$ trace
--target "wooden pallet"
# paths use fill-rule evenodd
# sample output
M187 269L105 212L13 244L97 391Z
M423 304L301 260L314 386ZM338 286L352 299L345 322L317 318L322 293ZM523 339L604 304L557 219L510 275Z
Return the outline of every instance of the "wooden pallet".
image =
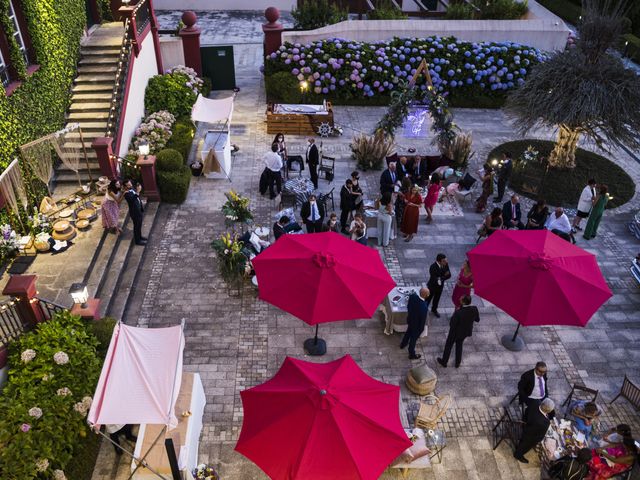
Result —
M266 114L267 116L267 134L279 134L298 135L313 136L318 134L318 128L321 123L328 123L332 128L334 125L332 106L328 102L328 115L296 114L273 114L273 104L268 105Z

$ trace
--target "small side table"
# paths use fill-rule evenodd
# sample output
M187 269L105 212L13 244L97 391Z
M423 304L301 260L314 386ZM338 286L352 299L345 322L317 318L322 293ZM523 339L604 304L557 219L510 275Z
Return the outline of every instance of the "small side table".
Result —
M95 320L100 320L100 299L96 298L92 298L87 300L85 309L81 304L74 304L71 310L71 314L80 316L84 319Z
M445 431L436 429L434 430L425 430L425 441L426 445L432 452L430 459L437 457L438 463L442 463L442 453L446 446L446 442Z

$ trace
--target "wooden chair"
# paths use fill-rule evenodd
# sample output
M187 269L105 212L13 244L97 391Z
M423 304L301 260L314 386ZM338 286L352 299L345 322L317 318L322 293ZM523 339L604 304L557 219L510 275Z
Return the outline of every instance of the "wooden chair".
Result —
M492 430L493 446L493 450L497 449L502 441L507 441L511 448L515 449L522 435L522 431L525 423L520 420L514 420L510 413L508 408L504 408L504 412Z
M430 430L435 429L439 420L445 415L452 399L451 395L447 394L440 397L433 395L428 395L424 397L420 403L419 410L415 420L415 427Z
M611 405L614 402L621 396L629 401L636 409L640 409L640 388L635 384L625 375L622 386L620 391L609 404Z
M599 393L598 390L591 389L581 385L574 384L569 395L567 397L562 404L562 406L566 406L565 413L565 417L569 412L569 408L570 410L572 400L574 400L574 396L579 400L584 400L590 402L595 402Z

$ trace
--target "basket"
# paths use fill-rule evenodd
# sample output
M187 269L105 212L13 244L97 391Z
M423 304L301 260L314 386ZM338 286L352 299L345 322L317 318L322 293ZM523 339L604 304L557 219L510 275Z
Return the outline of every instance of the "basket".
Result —
M406 384L409 390L414 393L421 396L429 395L435 391L437 381L437 377L434 371L426 365L422 365L412 369L407 372L406 380Z

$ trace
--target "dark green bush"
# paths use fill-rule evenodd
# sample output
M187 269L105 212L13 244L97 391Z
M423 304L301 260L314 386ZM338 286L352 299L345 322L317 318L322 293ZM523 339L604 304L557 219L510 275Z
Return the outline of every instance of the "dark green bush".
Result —
M348 19L348 11L342 9L335 4L331 5L327 0L306 0L299 8L295 8L291 13L294 20L294 28L302 30L311 30L323 27L327 25L334 24Z
M503 20L518 19L525 15L528 10L528 5L527 1L520 2L517 0L475 0L474 3L480 10L479 18L484 20L495 19Z
M184 159L188 159L193 141L196 128L192 121L188 118L185 118L177 120L172 127L172 134L166 146L169 149L176 150L181 153Z
M212 89L212 80L208 77L202 77L203 83L203 85L201 89L201 93L204 97L208 97L208 96Z
M176 150L167 148L168 149L164 149L157 153L156 158L156 168L158 172L162 171L166 172L170 172L177 171L184 165L184 158L180 152Z
M455 20L468 20L474 18L474 8L470 5L466 3L450 3L447 8L445 16L446 19Z
M636 62L640 62L640 38L632 34L625 34L622 39L621 46L621 52L626 56Z
M113 330L117 322L114 318L105 317L100 320L88 323L89 331L95 336L98 341L98 344L96 348L99 358L103 359L106 355L112 336Z
M288 72L278 72L265 77L265 86L268 100L275 99L283 103L300 103L302 99L302 93L301 93L298 80Z
M406 15L391 2L391 0L380 0L377 4L375 9L367 13L367 20L382 20L405 19L409 17Z
M574 25L578 23L581 15L582 15L582 7L572 3L567 0L536 0L543 6L566 21Z
M156 174L159 191L162 201L169 203L180 204L186 199L189 188L191 176L191 171L189 167L185 165L181 165L179 169L172 171L164 171L158 170Z
M145 110L148 112L156 112L165 110L177 117L190 115L193 106L197 97L197 92L186 84L190 82L189 78L186 74L176 72L152 77L149 81L145 91Z

